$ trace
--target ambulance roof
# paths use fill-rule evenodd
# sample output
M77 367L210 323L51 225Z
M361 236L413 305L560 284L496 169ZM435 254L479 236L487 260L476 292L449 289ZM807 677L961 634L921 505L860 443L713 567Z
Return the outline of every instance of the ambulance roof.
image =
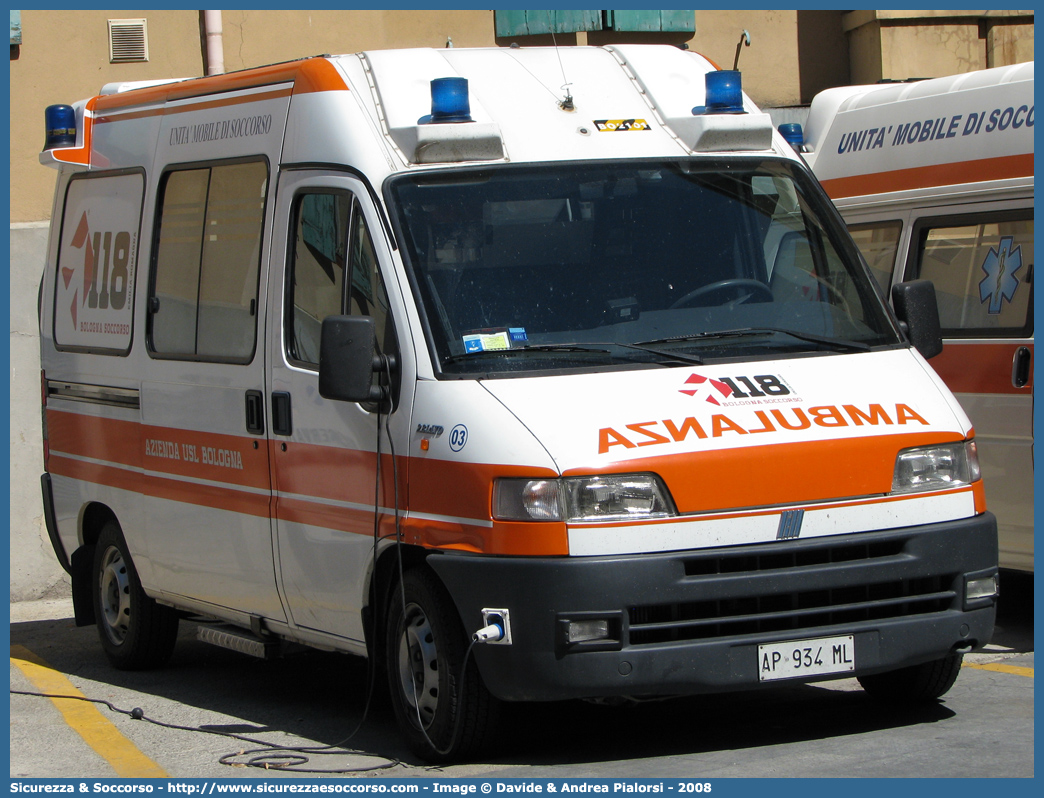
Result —
M805 130L806 160L833 198L937 185L1032 176L1034 108L1033 85L1033 62L909 83L843 87L827 90L814 97ZM877 174L881 179L859 182L858 178Z
M744 96L745 115L735 115L728 121L736 136L730 144L712 143L701 127L722 122L720 118L694 116L692 108L705 105L705 75L716 68L702 56L671 46L632 45L605 47L552 47L374 51L335 59L357 87L363 85L357 76L361 67L373 81L373 109L408 162L424 161L416 140L430 133L418 121L432 110L431 80L444 77L466 78L473 124L488 127L502 142L504 159L515 161L688 155L693 151L769 150L772 146L771 122ZM467 125L453 129L441 124L437 136L469 136ZM358 57L362 66L351 63Z
M686 156L699 153L760 153L795 158L794 152L772 129L771 119L737 89L730 105L708 101L705 77L717 68L703 56L668 45L628 45L604 47L463 48L369 51L350 55L322 56L201 78L106 85L102 95L79 104L78 147L42 152L41 163L95 165L113 154L126 159L126 140L91 161L92 126L174 115L201 125L210 121L193 113L234 103L241 109L277 89L292 99L286 124L286 143L280 156L295 161L354 163L377 181L383 172L450 163L517 162ZM468 110L458 119L433 118L432 81L441 78L466 78ZM193 154L201 158L217 157L201 150ZM141 141L156 140L143 129ZM167 139L182 141L168 131ZM133 156L143 162L148 153ZM379 157L374 146L388 153Z

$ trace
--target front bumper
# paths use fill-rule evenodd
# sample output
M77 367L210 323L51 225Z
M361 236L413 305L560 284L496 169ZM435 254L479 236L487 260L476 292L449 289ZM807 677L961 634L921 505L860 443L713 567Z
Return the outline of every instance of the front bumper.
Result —
M806 680L810 681L879 672L938 659L957 649L981 647L989 641L994 627L995 599L964 600L964 584L969 575L986 576L997 572L997 534L995 517L988 513L967 520L884 531L745 546L624 556L571 558L510 558L439 552L427 560L446 585L469 633L483 626L482 608L509 609L512 645L478 645L473 652L487 687L499 699L525 701L593 697L670 695L759 688L758 644L853 634L856 671ZM569 620L606 619L615 639L569 644L565 631Z

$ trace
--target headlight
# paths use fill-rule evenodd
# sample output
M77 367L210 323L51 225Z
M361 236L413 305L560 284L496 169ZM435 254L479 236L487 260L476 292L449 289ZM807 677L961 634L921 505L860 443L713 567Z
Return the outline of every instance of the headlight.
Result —
M896 461L892 487L892 493L901 493L937 490L969 484L981 478L975 441L908 449L899 452Z
M493 516L499 520L524 521L564 521L568 522L636 520L666 517L675 514L666 491L654 475L607 475L553 479L500 479L495 482L493 500Z

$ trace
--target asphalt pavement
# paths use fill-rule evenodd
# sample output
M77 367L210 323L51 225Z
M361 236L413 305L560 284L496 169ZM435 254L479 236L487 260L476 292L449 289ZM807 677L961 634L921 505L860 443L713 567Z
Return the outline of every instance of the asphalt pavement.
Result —
M75 628L69 601L19 603L11 606L11 777L109 778L153 775L184 778L417 777L548 778L927 777L1032 777L1034 773L1033 576L1004 574L997 631L987 650L968 656L956 684L939 702L916 708L878 705L851 678L811 685L784 684L753 692L690 697L620 707L574 702L506 706L494 754L481 762L433 768L414 758L401 741L385 700L371 700L365 660L309 650L274 661L262 661L196 641L193 623L184 623L173 659L166 669L148 672L119 672L108 667L92 627ZM19 693L77 693L92 701L55 700ZM308 746L307 752L272 751L265 746Z

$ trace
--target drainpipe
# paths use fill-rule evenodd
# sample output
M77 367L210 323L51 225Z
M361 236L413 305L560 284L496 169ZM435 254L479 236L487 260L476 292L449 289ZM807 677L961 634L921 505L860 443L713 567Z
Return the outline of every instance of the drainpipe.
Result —
M206 41L207 69L207 75L215 75L224 73L222 29L222 12L218 10L203 10Z

